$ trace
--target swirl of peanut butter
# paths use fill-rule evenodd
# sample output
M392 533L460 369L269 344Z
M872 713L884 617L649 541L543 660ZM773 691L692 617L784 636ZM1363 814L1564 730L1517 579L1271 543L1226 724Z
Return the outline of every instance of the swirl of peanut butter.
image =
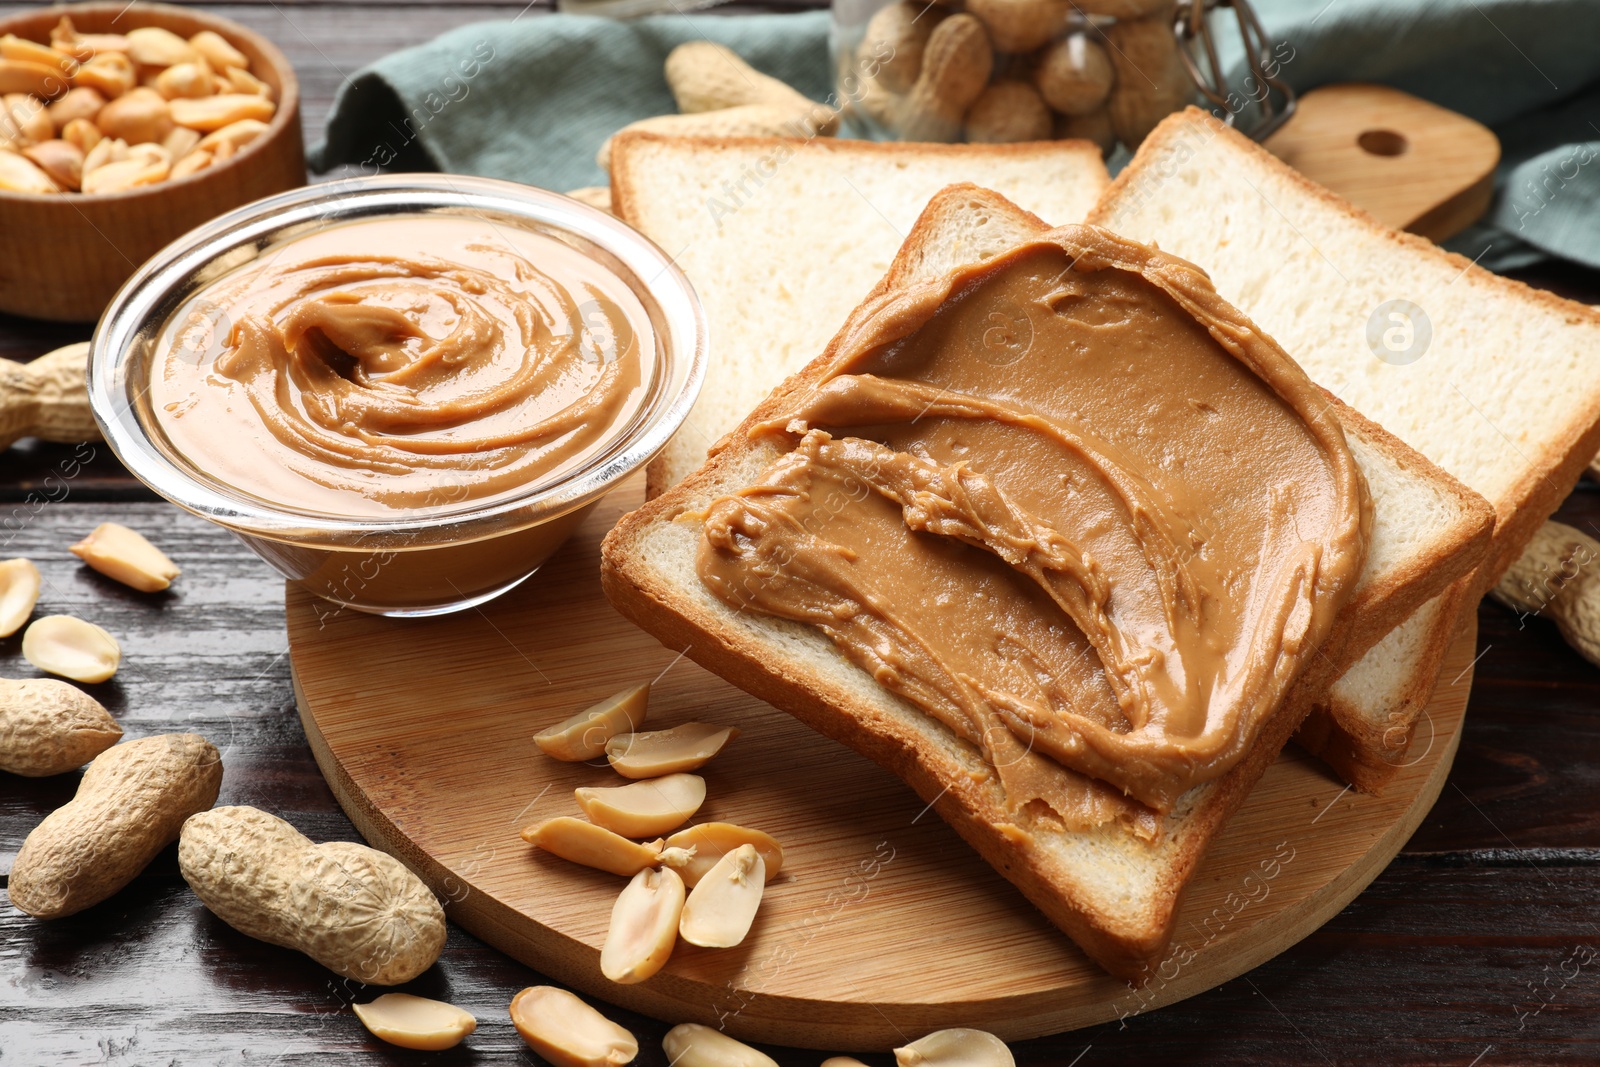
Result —
M201 469L240 490L285 505L344 514L437 509L517 491L578 467L613 439L642 401L643 356L652 337L643 307L622 280L578 251L550 237L457 217L417 217L354 223L288 242L202 291L173 317L152 382L157 418L179 452Z
M1018 822L1089 828L1113 819L1148 827L1148 816L1173 811L1192 787L1221 778L1245 758L1313 660L1356 583L1367 552L1372 506L1361 474L1325 398L1284 351L1221 300L1199 268L1092 227L1064 227L974 267L869 300L800 383L773 396L744 429L779 452L759 478L706 507L696 568L707 589L733 607L802 622L823 632L849 660L983 755Z

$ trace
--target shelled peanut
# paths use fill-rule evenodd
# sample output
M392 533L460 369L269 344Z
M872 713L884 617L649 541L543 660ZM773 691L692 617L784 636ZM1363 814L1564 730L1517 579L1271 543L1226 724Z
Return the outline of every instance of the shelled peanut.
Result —
M1183 106L1194 91L1172 30L1173 7L1166 0L898 0L880 9L868 23L853 60L853 106L903 139L1000 143L1059 138L1087 139L1108 151L1119 141L1133 149L1163 116Z
M686 1023L673 1027L664 1037L662 1043L663 1052L674 1067L777 1067L776 1061L757 1050L709 1026L693 1023Z
M736 728L693 722L662 730L640 730L648 714L649 684L620 691L533 737L544 755L570 763L606 757L611 769L629 781L623 784L579 786L573 794L589 821L571 816L550 817L523 830L522 838L554 856L631 879L615 901L600 959L601 974L615 983L632 984L648 980L665 965L679 939L704 948L730 948L742 943L751 928L768 882L783 866L783 850L765 833L720 822L685 827L707 799L706 781L694 773L740 734Z
M9 35L0 38L0 190L39 194L121 192L195 174L232 156L263 133L278 108L271 88L250 71L248 58L218 33L203 30L187 39L160 27L142 27L116 34L81 34L64 15L45 44Z

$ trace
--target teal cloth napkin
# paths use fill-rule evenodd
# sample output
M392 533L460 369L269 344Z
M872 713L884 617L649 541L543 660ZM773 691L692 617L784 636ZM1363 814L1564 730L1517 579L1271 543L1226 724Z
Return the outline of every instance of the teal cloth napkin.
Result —
M394 53L362 71L341 88L328 122L326 140L312 150L313 168L432 169L511 179L558 190L604 183L593 156L607 135L630 121L676 110L662 75L662 60L678 42L706 38L728 45L754 65L820 100L832 91L826 11L787 15L674 14L628 21L560 14L465 25L421 46ZM1553 254L1600 268L1600 1L1574 0L1255 0L1256 10L1282 61L1281 75L1300 92L1338 80L1386 83L1483 121L1500 135L1504 151L1494 203L1484 221L1450 244L1494 269L1511 269ZM1225 64L1242 83L1230 14L1217 14Z
M606 182L595 158L599 145L620 127L638 119L677 111L662 71L665 56L680 42L708 38L727 45L756 67L821 100L832 91L826 10L792 15L721 16L702 12L619 21L591 16L556 14L461 26L428 43L392 54L357 74L341 88L329 118L325 142L312 150L312 167L321 171L340 164L434 169L514 180L559 191Z

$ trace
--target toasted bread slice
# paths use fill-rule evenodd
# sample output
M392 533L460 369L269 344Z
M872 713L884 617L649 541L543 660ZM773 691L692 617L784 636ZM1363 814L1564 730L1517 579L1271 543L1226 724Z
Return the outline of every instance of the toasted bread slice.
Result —
M1383 431L1332 400L1373 499L1374 520L1366 565L1335 633L1279 712L1269 718L1254 749L1225 776L1187 791L1148 843L1117 823L1087 832L1035 833L1027 846L995 828L1004 817L992 794L975 782L983 768L981 755L938 721L885 689L810 627L766 616L736 612L704 587L694 567L701 524L679 518L700 511L716 498L752 483L780 452L771 442L742 432L778 410L793 390L806 390L830 360L826 352L761 405L700 471L623 520L606 539L601 570L606 593L618 610L669 645L688 648L694 660L898 773L976 849L1092 957L1114 973L1138 980L1164 954L1180 896L1207 844L1264 772L1320 691L1359 654L1364 631L1383 632L1480 562L1487 541L1490 513L1486 504ZM1046 231L1046 224L994 193L968 185L946 190L932 200L873 296L942 275L954 268L998 254Z
M711 334L707 386L676 438L649 469L647 492L652 496L702 465L708 449L731 429L775 386L821 352L833 333L882 276L930 197L949 184L980 181L1056 225L1080 221L1109 181L1098 148L1081 140L1004 145L879 144L861 141L670 137L634 133L616 138L610 159L615 213L661 245L687 273L704 302Z
M1497 516L1488 559L1469 584L1372 650L1369 660L1334 687L1305 742L1360 787L1376 789L1404 764L1405 740L1427 700L1460 611L1474 608L1564 498L1600 443L1600 312L1499 277L1412 234L1394 231L1307 179L1237 132L1194 108L1167 118L1146 140L1091 214L1090 221L1188 259L1209 272L1218 292L1278 340L1316 381L1488 499ZM1426 331L1416 313L1393 301L1405 301L1427 317Z
M1455 632L1449 628L1458 619L1475 576L1468 574L1422 606L1382 638L1329 688L1327 695L1316 703L1295 738L1356 789L1376 794L1416 756L1410 754L1412 736L1418 727L1418 714L1430 701L1449 644L1438 636Z

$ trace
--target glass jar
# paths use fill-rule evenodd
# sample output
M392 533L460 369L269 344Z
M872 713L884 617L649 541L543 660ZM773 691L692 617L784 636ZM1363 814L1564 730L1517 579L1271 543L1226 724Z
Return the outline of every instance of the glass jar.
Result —
M915 141L999 143L1073 138L1092 141L1108 154L1120 143L1132 151L1161 119L1196 99L1196 86L1180 51L1175 25L1178 10L1172 0L850 0L833 0L833 45L838 93L852 131L863 138Z
M95 332L89 360L89 396L105 438L129 470L170 502L228 529L279 572L327 601L385 615L429 615L468 608L513 588L539 568L605 494L656 456L681 424L698 394L706 367L706 327L700 303L688 280L659 248L616 218L563 196L508 182L452 175L385 175L317 185L251 203L186 234L147 261L114 298ZM346 223L433 216L461 216L497 229L518 229L561 242L618 279L641 303L654 337L642 360L642 400L602 435L593 452L572 468L536 475L506 493L476 501L441 495L439 506L361 515L321 511L273 498L269 478L219 477L206 456L187 455L164 430L151 402L151 388L163 332L187 299L248 264L271 263L286 244Z

